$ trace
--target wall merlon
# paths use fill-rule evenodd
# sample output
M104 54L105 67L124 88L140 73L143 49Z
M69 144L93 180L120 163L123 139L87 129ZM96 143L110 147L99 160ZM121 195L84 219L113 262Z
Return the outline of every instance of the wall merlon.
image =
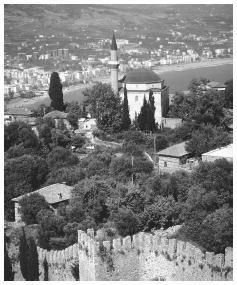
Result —
M121 239L119 238L117 239L113 239L113 249L115 253L121 250L122 248Z
M215 256L214 252L207 252L205 253L207 264L212 265L214 261L214 254Z
M214 266L216 266L220 268L223 268L225 263L225 258L224 254L220 253L220 254L215 255L214 260Z
M87 229L87 235L91 237L92 238L96 237L95 236L95 234L94 229Z
M193 258L196 263L202 263L205 258L205 254L198 248L194 248L194 253Z
M168 253L172 259L173 258L176 256L177 246L177 240L175 239L169 239L168 241L169 241L168 249Z
M157 235L155 235L151 238L153 239L152 244L152 251L155 252L159 252L159 250L161 242L161 237Z
M186 243L183 241L179 241L178 239L177 244L177 251L176 252L177 256L180 256L184 254L186 246Z
M233 267L233 248L227 247L225 250L225 267Z
M153 246L153 236L152 234L146 233L144 237L144 250L149 252L150 251L152 250Z
M125 250L130 250L132 246L131 238L132 237L128 236L124 238L123 239L122 241L123 247Z
M110 241L103 241L103 245L106 249L108 252L111 248L111 244Z
M168 248L169 241L167 237L163 236L161 238L161 249L163 252L167 252Z
M132 241L134 248L137 248L138 249L140 245L140 239L138 234L136 234L132 236Z

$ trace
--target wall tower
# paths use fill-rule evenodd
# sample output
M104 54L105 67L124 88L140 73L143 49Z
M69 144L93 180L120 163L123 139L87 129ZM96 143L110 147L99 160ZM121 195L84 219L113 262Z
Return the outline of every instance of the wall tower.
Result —
M111 71L111 84L112 90L116 93L118 93L118 72L119 62L117 56L117 46L115 36L113 32L113 35L111 45L111 59L109 63Z

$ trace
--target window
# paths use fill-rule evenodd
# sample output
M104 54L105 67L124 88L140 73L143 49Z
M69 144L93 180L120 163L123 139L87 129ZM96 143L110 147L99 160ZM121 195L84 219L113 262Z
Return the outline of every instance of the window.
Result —
M136 94L135 98L135 102L139 101L138 100L138 96Z
M164 162L164 167L167 167L167 162Z

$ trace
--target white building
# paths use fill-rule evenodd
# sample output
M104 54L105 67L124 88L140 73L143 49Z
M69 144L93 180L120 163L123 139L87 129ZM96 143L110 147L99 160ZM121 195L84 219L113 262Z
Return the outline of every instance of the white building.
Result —
M202 154L202 161L208 162L212 162L218 159L222 159L224 158L230 162L234 161L233 160L233 144L232 144L213 150Z
M143 107L144 96L148 102L150 92L152 92L154 97L155 103L155 120L160 126L162 122L162 117L166 116L168 112L169 106L169 99L168 92L169 88L164 84L164 80L161 79L155 72L143 69L139 69L128 72L123 81L123 86L126 86L127 94L129 109L130 119L134 121L136 114L138 115L141 110L142 105ZM124 92L123 89L120 93L121 98L124 99Z

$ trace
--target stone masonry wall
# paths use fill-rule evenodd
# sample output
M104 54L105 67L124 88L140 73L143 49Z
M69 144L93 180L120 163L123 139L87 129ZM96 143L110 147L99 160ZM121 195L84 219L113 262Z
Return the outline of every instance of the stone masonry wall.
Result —
M113 281L122 280L126 281L147 280L176 280L174 281L187 280L191 281L200 280L221 280L225 281L233 279L233 252L232 248L226 248L225 254L216 254L209 252L203 253L201 250L188 243L174 239L167 238L158 231L152 234L141 232L131 237L129 236L122 239L114 239L112 242L108 241L99 242L94 239L94 234L93 230L88 230L87 234L81 231L78 232L79 261L80 281L91 280L104 281L109 280Z
M64 250L56 251L50 250L52 251L48 251L38 247L39 264L40 280L40 281L44 281L45 272L43 264L45 257L48 263L48 280L51 281L75 281L75 279L72 274L71 270L71 266L75 265L76 263L78 267L78 244L74 244L74 245L69 247Z

